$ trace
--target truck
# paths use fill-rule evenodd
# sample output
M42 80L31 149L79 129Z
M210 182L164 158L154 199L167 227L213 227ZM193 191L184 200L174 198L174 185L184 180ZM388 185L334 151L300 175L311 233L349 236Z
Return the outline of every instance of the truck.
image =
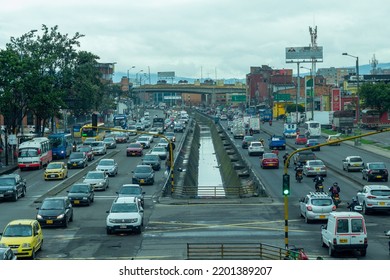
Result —
M306 113L306 119L316 121L320 123L322 128L326 128L330 129L332 128L332 124L334 113L333 111L312 111L314 112L309 111L307 112ZM313 114L311 113L314 113L314 117L312 116Z
M260 119L258 117L254 116L250 118L249 123L249 129L252 129L253 133L256 134L260 133Z
M235 139L239 138L243 139L245 135L245 128L243 123L242 122L238 122L234 124L231 131L232 131L233 137Z
M286 138L295 138L297 135L298 128L296 123L285 123L284 125L283 136Z
M305 118L305 113L297 112L290 112L288 117L287 118L288 122L293 123L303 123Z
M163 134L165 129L165 125L164 118L158 117L154 117L156 118L153 118L152 124L152 128L157 128L157 132L160 134Z
M350 134L348 133L353 130L352 129L354 125L354 115L355 117L354 111L348 110L344 110L340 111L336 111L333 113L333 117L332 130L342 133Z
M272 150L285 150L286 148L286 141L284 137L285 136L281 136L273 135L269 140L269 149Z
M268 121L272 120L272 110L269 108L263 108L265 109L260 109L259 111L260 121L264 122L268 122Z

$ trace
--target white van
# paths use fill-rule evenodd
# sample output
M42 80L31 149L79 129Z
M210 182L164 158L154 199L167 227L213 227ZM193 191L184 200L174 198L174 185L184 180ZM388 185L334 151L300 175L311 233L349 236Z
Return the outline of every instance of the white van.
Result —
M329 256L334 256L336 252L352 250L356 250L359 251L361 256L365 256L368 245L365 221L363 215L357 212L331 212L329 216L327 225L323 225L321 228L322 247L328 247L329 251Z

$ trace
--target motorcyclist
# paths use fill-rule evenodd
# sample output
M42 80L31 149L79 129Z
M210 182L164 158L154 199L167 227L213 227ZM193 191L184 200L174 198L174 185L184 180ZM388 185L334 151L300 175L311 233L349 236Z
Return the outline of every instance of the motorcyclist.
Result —
M295 177L297 181L298 179L298 177L302 176L303 170L303 165L300 161L297 166L294 168L295 172Z
M251 127L249 130L249 133L252 137L253 133L253 129Z
M339 194L340 192L340 188L337 182L335 182L329 189L329 191L332 197L334 197L334 196Z
M262 139L259 139L259 143L260 141L261 143L264 147L264 139L260 138Z
M351 203L348 203L347 208L349 208L350 211L354 211L354 207L360 205L358 202L357 198L355 196L354 198L353 196L352 201Z
M315 181L315 188L317 192L319 186L322 185L323 181L324 183L324 179L321 175L317 175L313 180L314 183Z

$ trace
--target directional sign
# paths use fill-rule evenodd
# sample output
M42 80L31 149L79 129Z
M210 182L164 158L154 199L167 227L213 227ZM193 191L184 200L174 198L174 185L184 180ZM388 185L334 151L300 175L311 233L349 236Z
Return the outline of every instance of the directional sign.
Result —
M274 96L274 100L277 101L281 101L281 100L285 101L289 101L291 98L290 94L275 94Z
M246 100L246 95L232 95L232 100L230 101L235 102L245 102Z

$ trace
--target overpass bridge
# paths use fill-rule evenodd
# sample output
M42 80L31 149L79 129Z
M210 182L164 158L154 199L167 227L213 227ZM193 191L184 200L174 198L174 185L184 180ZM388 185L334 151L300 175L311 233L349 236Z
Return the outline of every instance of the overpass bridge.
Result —
M158 84L152 85L147 84L137 87L133 88L132 92L137 95L140 96L151 93L159 93L192 94L211 95L211 102L215 104L216 95L223 94L240 94L238 95L246 94L246 85L242 84L225 84L221 85L199 84Z

